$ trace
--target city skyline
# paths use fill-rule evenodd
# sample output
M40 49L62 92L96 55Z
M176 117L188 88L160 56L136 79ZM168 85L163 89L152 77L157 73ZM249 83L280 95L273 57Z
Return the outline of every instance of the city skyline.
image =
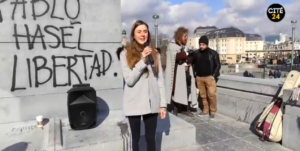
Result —
M222 0L217 3L215 1L203 0L198 1L190 0L185 1L181 0L172 0L168 1L164 0L148 0L144 1L130 0L121 0L122 18L122 28L129 32L132 24L135 20L140 19L145 21L149 24L151 32L154 32L154 22L152 18L152 14L157 14L161 17L158 20L158 27L159 33L168 34L166 35L172 36L175 29L180 26L185 26L189 28L191 36L194 29L199 26L214 25L220 28L231 26L234 26L240 29L246 33L257 33L263 35L271 33L283 33L291 35L291 25L290 21L294 19L300 19L296 15L300 13L299 6L300 8L300 1L292 0L263 0L259 1L253 0L244 1ZM280 3L285 7L286 13L285 17L280 23L274 23L268 20L266 13L267 7L273 3ZM300 27L298 23L296 31L296 34L299 39ZM130 7L134 5L139 7Z

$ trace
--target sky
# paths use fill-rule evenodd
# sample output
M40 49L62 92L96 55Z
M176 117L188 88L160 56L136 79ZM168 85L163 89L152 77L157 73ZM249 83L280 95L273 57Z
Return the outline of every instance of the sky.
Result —
M201 26L213 25L219 28L225 28L223 27L233 26L240 29L246 33L257 33L263 36L270 33L285 33L291 35L291 20L298 20L296 32L300 36L300 0L121 0L122 24L122 28L129 33L132 25L138 19L147 22L150 27L150 32L154 32L154 21L152 18L152 14L157 14L161 17L157 20L159 27L158 26L159 33L166 34L172 37L175 30L180 26L186 26L189 30L189 34L192 35L196 27ZM266 11L269 5L274 3L280 3L285 9L286 13L285 17L281 22L275 23L270 21L267 17Z

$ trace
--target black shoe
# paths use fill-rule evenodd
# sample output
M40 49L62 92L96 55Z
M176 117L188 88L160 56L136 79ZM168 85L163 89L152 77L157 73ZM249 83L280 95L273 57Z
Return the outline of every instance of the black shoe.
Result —
M182 112L182 114L190 117L194 117L194 114L189 111L184 111L186 112Z
M173 115L178 116L178 112L175 108L172 112Z
M213 114L212 115L211 113L210 118L212 121L215 117L215 115Z
M208 115L208 113L200 112L200 113L196 115L199 117L209 116Z

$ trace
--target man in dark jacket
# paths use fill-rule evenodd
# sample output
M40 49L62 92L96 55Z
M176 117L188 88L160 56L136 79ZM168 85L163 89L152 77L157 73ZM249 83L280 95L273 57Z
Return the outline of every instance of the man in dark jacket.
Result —
M243 74L244 77L249 77L249 72L246 70Z
M216 89L216 83L218 80L219 75L220 77L220 70L221 66L220 62L219 55L216 51L211 49L208 47L209 41L207 37L206 36L202 36L199 40L199 44L200 48L198 51L194 53L192 63L194 71L194 75L196 79L197 86L199 90L201 99L202 99L203 109L202 113L199 113L199 116L202 116L209 115L210 112L210 118L212 119L214 118L217 111Z
M281 78L281 73L279 69L276 69L274 72L274 78Z

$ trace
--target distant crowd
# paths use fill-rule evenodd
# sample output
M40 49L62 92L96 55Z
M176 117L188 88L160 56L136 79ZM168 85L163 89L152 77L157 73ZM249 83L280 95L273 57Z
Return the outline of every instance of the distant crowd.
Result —
M277 78L281 78L281 71L278 69L273 71L271 70L269 70L268 73L267 73L270 79ZM254 78L254 75L250 72L246 70L245 72L244 70L243 76L245 77L249 77Z
M277 78L281 78L281 71L279 69L272 71L273 70L269 70L268 75L270 79Z

